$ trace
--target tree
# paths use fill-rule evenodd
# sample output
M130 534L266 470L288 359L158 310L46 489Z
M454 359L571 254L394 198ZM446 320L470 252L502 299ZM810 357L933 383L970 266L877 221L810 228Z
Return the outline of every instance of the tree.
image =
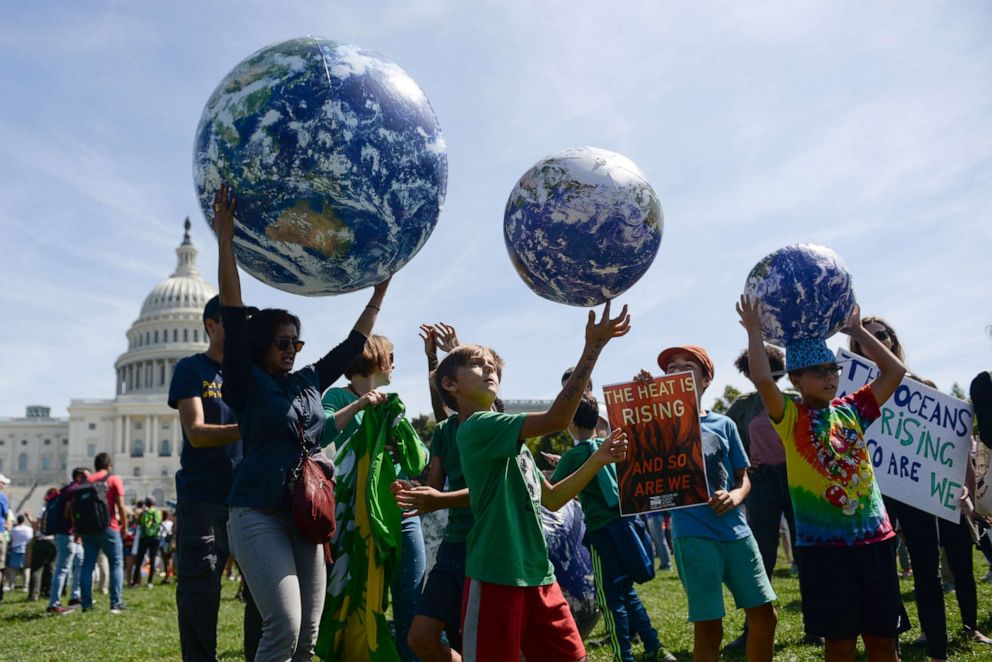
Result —
M950 390L950 394L951 396L964 401L968 401L968 397L958 382L954 382Z
M711 408L711 411L716 413L723 414L727 411L731 403L741 395L741 391L729 384L725 386L723 394L717 398Z
M409 420L411 424L420 438L425 444L429 445L436 425L433 414L421 414Z

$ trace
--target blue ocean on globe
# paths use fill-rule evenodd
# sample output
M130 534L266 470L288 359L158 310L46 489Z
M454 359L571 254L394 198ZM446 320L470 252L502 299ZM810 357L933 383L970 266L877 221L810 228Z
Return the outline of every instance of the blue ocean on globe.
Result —
M399 66L361 47L308 36L271 45L246 58L223 79L206 104L195 136L194 173L196 192L207 221L212 224L214 191L226 181L238 197L235 251L239 265L261 281L285 291L309 296L337 294L357 290L383 281L406 264L424 245L435 226L444 201L447 178L446 145L434 113L423 91Z
M856 302L851 277L841 257L831 249L813 244L797 244L782 248L765 257L751 271L745 284L745 294L760 302L759 312L764 340L774 344L784 346L801 339L825 339L842 329Z
M538 295L555 302L584 307L594 306L616 297L634 285L646 272L656 257L662 239L664 219L659 199L643 173L633 162L620 154L593 147L573 147L548 156L526 172L511 191L504 214L504 239L512 262L521 278Z

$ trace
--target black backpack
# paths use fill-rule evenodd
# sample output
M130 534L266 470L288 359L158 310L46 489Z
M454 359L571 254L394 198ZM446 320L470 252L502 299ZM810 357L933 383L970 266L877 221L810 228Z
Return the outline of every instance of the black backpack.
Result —
M41 531L44 535L67 534L71 528L71 524L67 518L65 513L66 499L67 493L64 487L57 495L47 501L41 519Z
M72 515L72 525L76 534L91 534L102 533L110 525L110 511L109 507L107 477L98 481L77 486L71 493Z

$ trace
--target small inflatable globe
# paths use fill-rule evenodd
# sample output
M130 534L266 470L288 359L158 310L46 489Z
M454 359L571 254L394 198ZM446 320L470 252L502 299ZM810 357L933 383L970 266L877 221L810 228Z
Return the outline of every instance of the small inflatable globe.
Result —
M580 504L574 498L556 513L542 506L541 518L550 560L554 568L556 579L569 606L580 634L584 639L592 630L600 618L600 611L595 600L595 589L591 557L588 550L582 543L585 532L583 513Z
M511 260L520 276L535 293L551 301L585 307L595 306L619 295L635 284L650 267L659 249L663 231L663 214L657 195L637 166L623 155L592 147L575 147L558 152L542 160L524 174L511 192L504 214L504 238Z
M856 302L850 275L841 257L829 248L811 244L797 244L780 249L763 258L751 271L745 284L745 294L760 302L759 312L764 340L783 347L801 339L825 339L842 329Z
M347 44L311 37L290 40L264 48L238 64L219 85L206 104L196 134L194 156L194 184L205 217L212 225L214 192L226 181L238 197L235 251L239 264L257 279L285 291L310 296L336 294L360 289L383 281L406 264L426 242L436 224L444 199L447 176L446 146L438 122L424 93L400 67L372 52Z

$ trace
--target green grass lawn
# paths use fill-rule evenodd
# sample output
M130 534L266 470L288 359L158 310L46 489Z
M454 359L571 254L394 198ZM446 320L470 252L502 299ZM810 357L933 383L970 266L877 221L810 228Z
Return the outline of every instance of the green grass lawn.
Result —
M47 661L87 660L102 662L117 660L180 660L173 585L156 586L151 590L143 588L125 590L127 611L119 615L110 614L108 597L98 594L95 611L58 617L45 614L46 601L28 603L24 592L8 592L0 606L0 661ZM681 660L691 660L692 628L685 620L686 600L675 572L659 572L658 578L638 590L665 644ZM779 624L777 633L776 660L822 660L822 649L800 644L802 632L798 583L786 570L778 570L772 582L778 595ZM218 634L218 653L221 660L243 659L241 618L244 606L234 598L238 583L225 581ZM992 646L971 645L960 636L960 616L953 595L949 595L946 604L949 631L951 635L951 657L956 660L992 660ZM910 579L901 582L907 608L916 627L902 637L903 660L927 660L925 650L908 645L920 634ZM992 585L978 581L979 627L987 633L991 631ZM725 642L739 634L743 614L733 610L725 620ZM590 660L611 660L607 647L589 647ZM978 577L984 575L987 565L976 550L975 566ZM593 631L592 639L605 635L601 624ZM744 654L729 653L727 660L744 660Z

